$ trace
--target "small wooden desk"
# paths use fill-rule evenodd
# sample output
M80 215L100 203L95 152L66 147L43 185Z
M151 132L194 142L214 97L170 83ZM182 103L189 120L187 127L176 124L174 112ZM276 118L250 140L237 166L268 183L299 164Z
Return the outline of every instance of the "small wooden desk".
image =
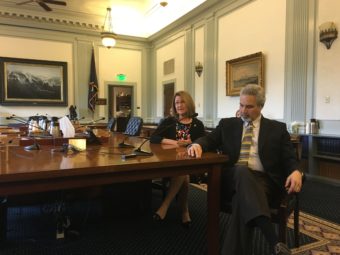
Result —
M0 147L0 197L66 189L103 185L118 182L124 182L190 174L200 174L208 171L208 222L207 233L209 254L219 254L219 230L220 175L222 165L227 162L227 157L213 153L204 153L203 158L199 159L190 158L186 153L186 148L165 149L159 144L144 144L143 149L152 151L154 156L139 156L123 161L120 154L131 153L133 149L126 149L116 148L124 136L116 134L109 139L107 145L88 147L86 151L70 154L53 151L56 147L50 146L42 146L41 150L35 151L25 151L22 147L14 146L6 146ZM137 146L145 140L137 137L128 137L125 142ZM4 202L0 214L5 215L6 205Z

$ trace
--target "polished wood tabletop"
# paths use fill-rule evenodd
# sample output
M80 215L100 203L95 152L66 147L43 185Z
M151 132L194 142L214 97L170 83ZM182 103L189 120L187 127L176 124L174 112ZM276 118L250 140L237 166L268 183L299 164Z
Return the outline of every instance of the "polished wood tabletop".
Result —
M98 146L87 146L87 150L80 152L61 152L61 146L41 146L40 150L27 151L21 146L4 146L0 147L0 195L7 195L2 188L4 184L15 183L22 181L30 181L42 179L57 178L75 176L96 175L108 173L115 174L115 173L144 172L142 178L147 179L149 177L146 170L159 168L172 169L169 173L163 171L159 173L159 177L170 175L176 175L170 172L178 173L175 167L192 166L201 167L208 164L226 162L226 157L212 153L205 153L203 159L198 159L190 158L187 154L185 148L176 148L164 146L157 144L151 144L147 141L141 149L154 152L154 156L138 156L134 158L122 159L122 155L133 153L134 148L119 148L118 144L122 142L125 137L125 142L138 147L144 140L143 138L133 137L127 137L120 134L115 134L110 137L108 143ZM30 191L17 191L19 193ZM191 172L190 168L187 172Z
M66 152L61 152L61 146L41 145L41 150L26 151L23 146L0 146L0 197L64 189L94 186L120 182L151 179L159 177L175 176L189 174L208 173L208 246L209 254L219 254L218 233L219 196L220 188L220 174L222 165L227 161L227 157L216 153L204 153L202 158L198 159L189 157L186 152L186 148L180 147L166 146L159 144L150 144L148 140L142 145L143 150L152 152L153 156L137 156L133 158L123 159L122 155L130 154L146 140L139 137L127 137L121 134L111 133L107 143L100 145L88 145L85 151L77 152L70 150ZM123 141L136 147L134 148L121 148L117 145Z

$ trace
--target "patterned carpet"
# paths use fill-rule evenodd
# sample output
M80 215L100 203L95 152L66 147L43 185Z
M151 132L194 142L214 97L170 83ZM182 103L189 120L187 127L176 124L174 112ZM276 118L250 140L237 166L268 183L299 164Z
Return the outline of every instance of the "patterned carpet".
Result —
M9 242L4 246L0 248L0 255L34 255L38 254L59 255L82 255L113 254L118 255L123 254L140 255L200 255L207 254L206 237L206 193L202 188L198 189L193 186L190 190L189 202L193 225L190 230L183 229L179 223L179 215L175 202L171 206L167 218L162 224L152 223L151 216L140 218L127 215L113 219L106 219L102 217L102 212L98 202L94 201L83 202L75 205L70 213L75 229L80 231L80 236L73 238L72 237L60 240L55 240L55 220L54 216L44 214L39 206L17 207L9 209L9 226L8 230ZM300 218L300 233L301 246L297 249L292 249L294 255L333 255L340 254L340 225L322 219L301 211ZM261 233L256 230L254 238L254 255L264 255L269 254L269 248ZM223 241L223 235L229 219L225 213L220 214L220 240ZM159 206L162 198L161 192L157 191L153 195L153 211ZM290 248L293 241L293 220L289 220L288 241Z
M305 244L300 247L296 249L292 249L293 254L304 255L331 255L340 254L340 225L333 223L311 215L301 212L300 215L300 232L305 235L309 236L316 240L310 243ZM293 219L292 216L289 220L289 227L293 229Z
M333 255L340 254L340 225L306 213L300 211L300 219L299 223L300 227L300 240L301 244L299 248L292 248L291 250L293 255ZM260 232L256 230L255 235L255 240L253 245L255 246L255 254L258 255L265 253L263 252L269 253L268 248ZM288 222L288 241L290 248L293 242L293 238L294 220L293 215L291 215ZM192 184L196 187L205 191L206 191L207 187L205 184L198 185ZM315 189L322 188L319 186L314 186ZM334 204L332 210L336 209ZM261 243L258 246L258 240ZM333 189L336 187L330 187Z

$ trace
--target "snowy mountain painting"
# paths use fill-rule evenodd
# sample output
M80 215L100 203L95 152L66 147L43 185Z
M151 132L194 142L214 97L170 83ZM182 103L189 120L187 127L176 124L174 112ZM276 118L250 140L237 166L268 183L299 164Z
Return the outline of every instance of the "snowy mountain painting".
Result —
M63 62L53 62L53 64L45 64L50 61L32 61L25 63L21 59L17 59L21 61L12 61L4 62L4 75L5 81L3 102L14 102L21 103L26 102L30 104L39 104L43 103L52 104L64 104L66 95L67 85L67 80L65 76L66 74L66 67L67 63Z
M7 64L7 95L8 99L14 98L29 99L40 99L57 100L61 98L62 80L62 67L53 67L46 66L42 68L39 66L24 66L21 64Z

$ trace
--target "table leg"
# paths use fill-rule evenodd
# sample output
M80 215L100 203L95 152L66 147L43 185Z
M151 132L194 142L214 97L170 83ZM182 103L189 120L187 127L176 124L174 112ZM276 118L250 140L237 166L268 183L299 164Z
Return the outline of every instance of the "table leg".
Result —
M220 184L221 166L213 166L211 170L208 175L208 192L207 197L208 201L208 224L207 228L208 250L208 254L211 255L219 254L220 247L219 246L219 222L220 200Z

